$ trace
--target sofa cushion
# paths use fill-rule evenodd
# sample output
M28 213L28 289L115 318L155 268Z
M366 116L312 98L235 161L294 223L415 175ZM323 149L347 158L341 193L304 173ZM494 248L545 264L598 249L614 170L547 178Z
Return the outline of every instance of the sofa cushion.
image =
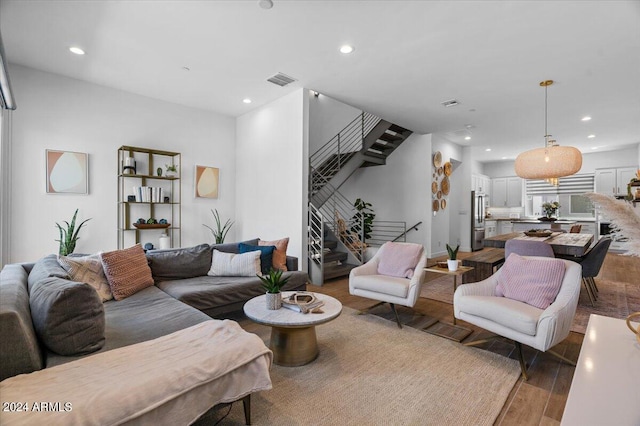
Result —
M239 253L239 244L242 243L249 245L258 245L259 238L248 240L240 242L229 243L215 244L210 247L221 252L230 253Z
M264 241L260 240L257 245L264 246L275 246L276 248L273 255L273 268L278 269L283 271L287 271L286 260L286 254L288 246L289 241L288 237L277 240L271 241Z
M246 253L258 250L261 252L260 257L260 266L261 272L264 276L269 273L273 266L273 260L274 250L277 248L274 246L262 246L248 245L240 242L239 247L240 253Z
M507 259L498 277L495 292L496 296L501 296L522 302L541 309L546 309L555 299L561 287L565 271L564 262L560 259L533 257L525 257L512 253Z
M377 268L377 274L395 277L406 278L412 278L414 273L415 268L419 262L422 255L423 249L422 245L411 243L407 243L387 242L380 248L379 261Z
M49 277L57 277L65 279L70 279L69 273L57 262L57 255L53 254L50 254L38 260L34 265L28 276L28 288L30 290L34 283Z
M72 281L87 283L96 289L103 302L113 299L110 287L104 273L101 259L99 254L89 256L79 257L58 256L58 261L63 268L68 272Z
M522 303L518 301L506 298L498 298L491 296L463 296L456 302L460 311L472 315L483 318L510 329L532 336L536 335L538 322L543 310L527 304Z
M29 373L43 368L43 357L32 322L27 283L28 278L26 270L20 265L16 264L5 265L0 274L0 381L16 375Z
M206 275L211 266L212 256L212 252L211 247L207 244L203 244L192 247L176 249L147 251L146 255L154 280L180 279Z
M102 253L101 257L105 273L115 300L121 300L141 290L154 284L150 268L149 268L145 254L140 244L136 245L126 249Z
M241 254L226 253L213 249L212 262L211 267L207 275L212 276L237 276L252 277L261 273L260 268L260 251L254 251Z
M77 282L55 277L48 277L34 284L31 289L29 300L33 324L37 335L48 349L61 355L74 355L90 353L100 349L105 343L105 320L103 304L95 289L88 284Z

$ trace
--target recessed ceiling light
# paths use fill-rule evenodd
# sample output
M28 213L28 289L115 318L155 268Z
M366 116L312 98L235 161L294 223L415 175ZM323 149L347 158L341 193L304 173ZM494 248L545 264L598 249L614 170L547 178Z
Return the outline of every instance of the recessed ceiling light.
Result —
M491 148L489 148L485 149L486 152L490 152L491 150Z
M471 137L469 136L467 136L463 139L467 140L471 140Z
M594 134L591 134L587 136L587 138L592 139L596 137Z
M340 47L340 52L344 54L349 54L353 52L354 51L354 47L350 45L344 45Z
M190 71L190 68L186 66L183 66L182 69L186 71Z
M271 9L273 6L273 2L270 0L259 0L258 3L261 8L266 9Z
M591 120L591 117L590 116L586 116L582 118L581 121L586 121L584 122Z
M243 103L248 104L249 104L253 101L252 100L248 98L244 98L246 99L243 99Z
M592 150L595 150L599 147L591 147Z
M507 157L501 157L501 159L505 160L509 158Z
M85 53L86 52L82 49L78 47L74 46L70 47L69 50L73 53L77 55L84 55Z

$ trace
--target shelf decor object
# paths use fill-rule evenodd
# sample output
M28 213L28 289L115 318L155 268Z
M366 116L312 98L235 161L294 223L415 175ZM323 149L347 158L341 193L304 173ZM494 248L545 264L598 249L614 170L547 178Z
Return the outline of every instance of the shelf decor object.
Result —
M196 165L195 178L195 196L202 198L218 198L219 170L218 168Z
M519 154L515 161L515 172L519 177L527 179L544 179L552 185L558 186L560 177L569 176L576 173L581 169L582 163L582 156L579 150L574 147L568 146L559 146L551 137L547 130L547 88L554 83L552 79L540 82L540 86L545 88L545 148L538 148Z
M181 153L175 152L128 146L121 146L118 151L118 248L122 249L139 243L144 246L149 243L154 244L158 241L160 230L164 231L162 248L181 247ZM136 218L164 218L157 224L154 219L148 219L146 223L140 223L143 219L136 222ZM175 176L162 172L168 164L175 172ZM135 169L125 169L125 165L135 164Z
M46 150L46 192L52 194L63 193L88 194L88 154L68 151Z

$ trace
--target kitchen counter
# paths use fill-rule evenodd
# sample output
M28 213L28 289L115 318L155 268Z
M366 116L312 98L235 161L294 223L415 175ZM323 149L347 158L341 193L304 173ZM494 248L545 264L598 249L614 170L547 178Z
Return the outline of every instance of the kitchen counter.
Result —
M564 220L548 221L544 221L536 219L511 219L512 224L513 223L538 224L548 224L567 225L571 225L577 223L577 221L575 220Z

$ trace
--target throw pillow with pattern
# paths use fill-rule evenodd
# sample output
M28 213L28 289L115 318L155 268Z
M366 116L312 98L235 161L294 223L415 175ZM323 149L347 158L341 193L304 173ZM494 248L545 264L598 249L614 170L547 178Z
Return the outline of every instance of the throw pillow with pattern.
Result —
M261 274L260 263L260 259L261 251L252 251L242 254L226 253L214 249L212 256L212 264L208 274L210 276L245 276L254 277Z
M140 244L136 245L126 249L102 253L101 258L105 274L115 300L121 300L134 294L146 288L154 285L151 270L148 265L145 253Z
M58 261L63 268L68 272L72 281L86 283L95 288L99 296L103 302L113 299L110 287L104 272L99 253L91 256L78 257L58 256Z

